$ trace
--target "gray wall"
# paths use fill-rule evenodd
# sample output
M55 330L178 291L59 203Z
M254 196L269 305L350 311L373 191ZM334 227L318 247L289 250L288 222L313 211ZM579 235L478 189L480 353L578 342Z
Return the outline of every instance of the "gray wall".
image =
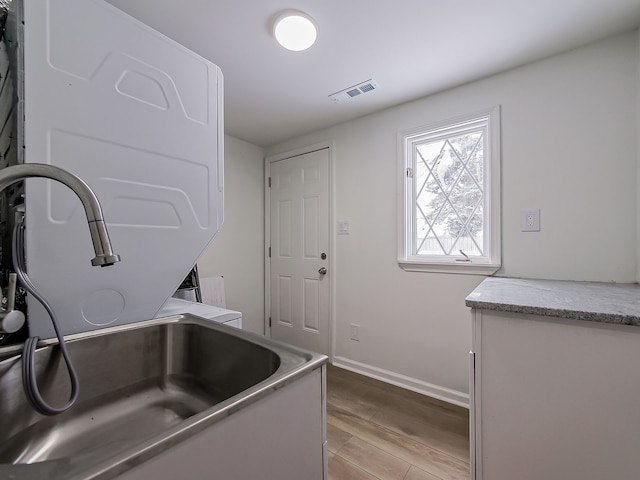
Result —
M324 141L335 141L335 220L350 220L351 235L336 238L334 355L339 363L405 385L462 400L468 392L468 352L470 345L470 315L463 298L484 278L480 276L405 272L397 265L397 132L500 104L502 109L502 205L503 265L497 275L516 277L632 282L637 279L638 130L636 125L638 85L638 41L636 31L602 41L585 47L268 148L268 156ZM521 210L541 208L541 231L537 234L520 232ZM360 324L360 342L349 339L349 323Z
M227 135L225 139L225 220L221 231L205 251L198 262L200 277L223 275L225 286L227 308L241 311L243 315L243 329L262 334L264 330L264 260L263 256L264 242L264 189L263 185L264 157L263 149L246 142Z

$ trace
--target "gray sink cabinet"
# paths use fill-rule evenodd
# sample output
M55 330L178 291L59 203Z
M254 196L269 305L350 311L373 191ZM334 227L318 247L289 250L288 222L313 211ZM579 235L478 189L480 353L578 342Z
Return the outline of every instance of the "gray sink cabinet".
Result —
M233 414L204 431L118 477L122 480L172 480L184 478L191 480L245 480L249 479L282 480L326 480L326 455L324 451L324 424L322 398L322 367L312 372L257 402Z

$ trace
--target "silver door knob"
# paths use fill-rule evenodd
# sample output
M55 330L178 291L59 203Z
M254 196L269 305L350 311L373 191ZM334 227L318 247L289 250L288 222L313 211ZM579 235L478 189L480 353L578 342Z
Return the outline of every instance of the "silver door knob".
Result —
M321 267L318 271L319 274L324 275L328 272L327 271L326 267Z

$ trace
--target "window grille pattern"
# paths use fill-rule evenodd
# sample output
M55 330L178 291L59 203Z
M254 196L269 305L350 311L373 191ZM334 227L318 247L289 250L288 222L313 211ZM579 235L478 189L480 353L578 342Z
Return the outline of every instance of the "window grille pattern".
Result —
M483 179L486 127L475 128L459 133L427 139L413 145L415 166L414 178L415 204L415 255L447 255L484 256L484 194Z

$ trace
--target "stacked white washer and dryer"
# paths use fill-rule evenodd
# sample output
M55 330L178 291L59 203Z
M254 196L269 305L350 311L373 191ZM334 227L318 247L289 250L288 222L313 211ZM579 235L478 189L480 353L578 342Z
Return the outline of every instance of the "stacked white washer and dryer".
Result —
M184 313L191 314L233 327L242 329L242 313L237 311L226 309L226 302L223 276L205 277L201 278L196 265L186 277L176 292L167 300L156 314L155 318L177 315Z
M157 318L182 314L187 313L202 317L219 323L238 328L242 328L242 316L241 312L236 311L202 303L190 301L178 298L170 297L164 304L155 317Z
M91 242L84 213L78 200L65 186L45 179L28 179L25 183L26 234L26 261L31 279L61 319L61 329L65 335L146 320L176 313L193 313L212 320L241 326L241 313L171 297L223 224L224 163L223 76L217 66L105 2L94 0L56 0L43 9L41 2L13 2L9 32L21 50L16 49L18 116L25 119L18 127L19 163L44 163L61 167L85 180L100 200L114 252L121 256L121 262L105 269L91 267ZM29 335L52 339L55 333L46 311L29 296Z

